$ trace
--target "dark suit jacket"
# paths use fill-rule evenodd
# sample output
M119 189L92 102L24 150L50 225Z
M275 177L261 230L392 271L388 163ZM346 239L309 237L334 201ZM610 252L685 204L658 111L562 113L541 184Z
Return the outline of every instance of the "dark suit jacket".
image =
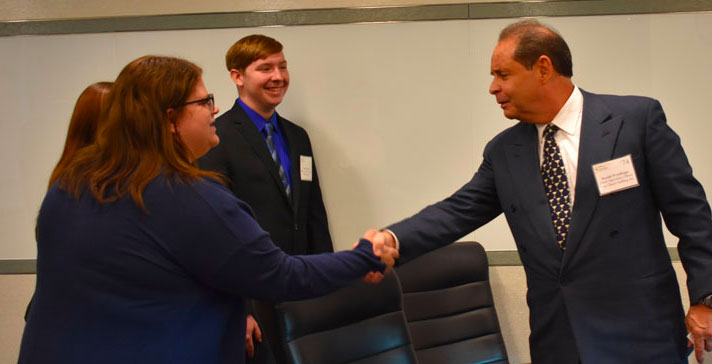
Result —
M277 167L270 155L263 136L236 100L232 109L218 117L215 124L221 142L198 161L201 168L220 172L229 178L228 188L240 199L246 202L253 208L257 221L271 236L276 245L290 255L332 252L333 248L315 164L312 161L313 181L303 181L300 177L300 156L313 156L309 137L304 129L286 119L279 117L279 126L284 135L288 147L292 168L291 172L293 196L292 202L287 196L279 176Z
M575 364L580 360L585 363L679 363L686 354L684 315L675 274L663 237L661 214L671 232L680 238L678 249L688 276L688 289L693 302L712 292L712 220L703 189L694 177L678 136L668 127L660 102L644 97L599 95L583 92L584 101L575 198L566 251L557 246L541 175L536 126L521 122L499 134L485 148L483 161L473 179L449 198L426 208L414 216L390 227L400 240L401 260L408 260L427 251L452 242L504 213L513 235L525 270L528 285L527 300L530 311L532 363ZM591 165L628 155L632 157L640 186L600 197Z

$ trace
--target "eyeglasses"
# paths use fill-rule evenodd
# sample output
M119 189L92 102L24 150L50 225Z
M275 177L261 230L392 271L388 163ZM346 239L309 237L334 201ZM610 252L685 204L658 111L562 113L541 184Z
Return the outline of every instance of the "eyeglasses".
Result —
M212 94L207 94L209 95L205 98L197 100L186 102L178 106L180 107L196 103L200 105L208 107L210 111L214 111L215 109L214 95Z

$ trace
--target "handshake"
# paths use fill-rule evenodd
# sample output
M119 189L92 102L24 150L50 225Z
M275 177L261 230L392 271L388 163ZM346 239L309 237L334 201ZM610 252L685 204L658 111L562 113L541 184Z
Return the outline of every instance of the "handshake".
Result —
M375 284L380 282L384 278L384 274L388 273L393 266L396 260L399 256L399 252L396 248L396 244L394 236L389 231L379 231L372 229L368 229L361 238L368 240L372 243L374 255L380 258L382 262L386 264L386 269L383 273L379 272L370 272L363 277L364 282ZM359 243L355 242L354 247Z

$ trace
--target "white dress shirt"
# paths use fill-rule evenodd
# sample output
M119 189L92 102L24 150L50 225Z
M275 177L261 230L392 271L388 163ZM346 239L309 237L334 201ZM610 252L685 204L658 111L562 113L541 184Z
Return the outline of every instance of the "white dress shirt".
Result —
M570 96L565 104L551 122L561 130L554 135L556 143L559 147L563 160L569 186L570 202L570 207L573 208L574 204L577 170L582 118L583 104L583 96L579 88L575 86ZM543 133L544 129L547 124L537 124L539 147L539 160L543 165L543 152L544 148L543 137Z

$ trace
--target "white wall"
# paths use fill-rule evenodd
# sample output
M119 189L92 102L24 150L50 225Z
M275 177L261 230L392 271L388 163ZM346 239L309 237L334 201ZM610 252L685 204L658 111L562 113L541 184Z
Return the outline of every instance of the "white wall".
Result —
M480 161L485 142L514 122L505 119L488 91L490 55L498 32L510 19L371 24L357 24L256 28L0 37L0 109L4 110L0 125L0 162L4 167L0 175L0 212L0 259L28 259L35 258L34 223L46 186L46 181L60 153L74 101L86 84L114 78L122 67L131 60L148 53L181 56L196 62L205 69L204 80L224 112L237 97L223 64L225 50L239 37L258 31L283 41L292 76L290 91L277 111L310 131L336 248L347 249L366 229L392 223L449 194L469 180ZM678 131L698 177L708 189L712 184L712 149L707 146L712 131L706 106L712 87L712 13L550 18L545 20L559 29L568 41L574 56L574 82L592 92L648 95L661 99L672 127ZM514 243L502 218L467 237L483 242L488 250L514 250Z

